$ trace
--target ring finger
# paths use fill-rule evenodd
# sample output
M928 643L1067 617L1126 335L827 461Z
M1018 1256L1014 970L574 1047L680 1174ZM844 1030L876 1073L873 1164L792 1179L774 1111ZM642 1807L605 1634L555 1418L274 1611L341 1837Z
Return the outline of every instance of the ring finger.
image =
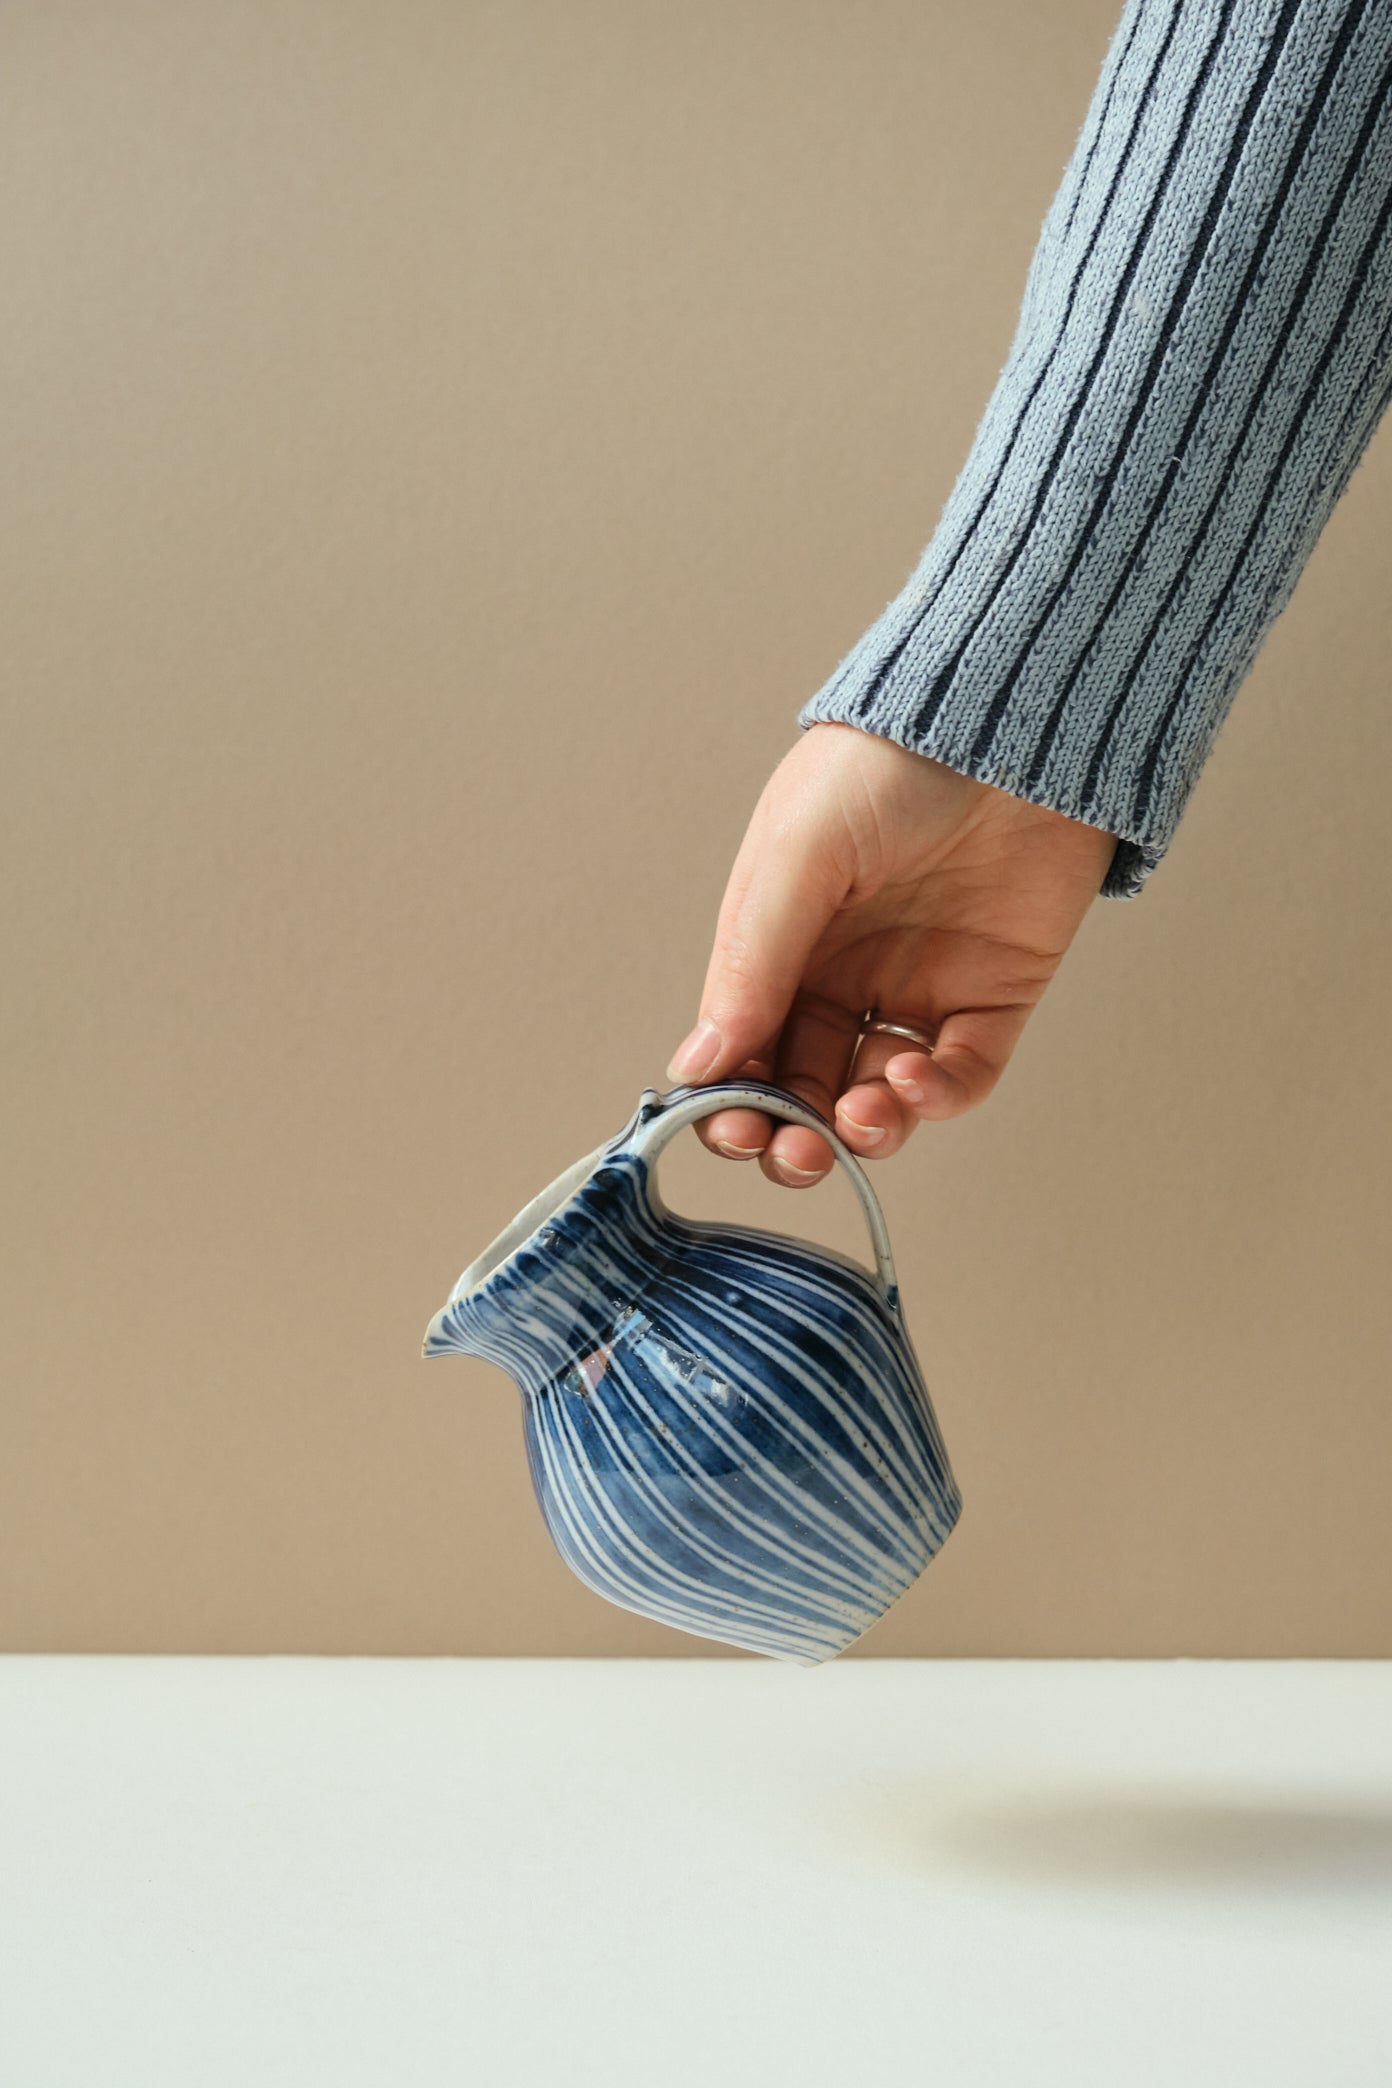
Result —
M872 1030L864 1034L847 1073L845 1086L836 1103L836 1128L847 1144L862 1158L884 1158L900 1150L919 1119L887 1082L883 1071L892 1060L903 1058L906 1052L917 1057L916 1047L907 1039ZM904 1018L905 1024L931 1037L936 1026L929 1018ZM925 1046L923 1056L931 1059L931 1046Z

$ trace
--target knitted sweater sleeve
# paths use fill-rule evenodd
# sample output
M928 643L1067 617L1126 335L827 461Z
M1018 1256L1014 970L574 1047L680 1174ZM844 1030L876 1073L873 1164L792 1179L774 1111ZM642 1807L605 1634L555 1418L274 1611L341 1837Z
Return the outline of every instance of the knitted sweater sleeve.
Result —
M960 474L916 570L797 718L852 724L1119 836L1102 894L1134 898L1163 856L1225 714L1392 396L1392 0L1127 0L1028 273L1015 338Z

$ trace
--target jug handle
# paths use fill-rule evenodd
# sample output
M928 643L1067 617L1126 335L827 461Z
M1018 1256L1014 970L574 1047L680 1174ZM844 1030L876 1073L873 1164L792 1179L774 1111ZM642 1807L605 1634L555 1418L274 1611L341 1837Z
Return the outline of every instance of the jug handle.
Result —
M899 1289L885 1218L876 1193L861 1164L822 1114L786 1089L753 1079L700 1087L680 1086L663 1094L647 1089L632 1124L618 1142L651 1166L668 1143L683 1128L724 1108L746 1106L813 1130L826 1141L849 1176L866 1217L875 1257L875 1279L888 1307L899 1313Z

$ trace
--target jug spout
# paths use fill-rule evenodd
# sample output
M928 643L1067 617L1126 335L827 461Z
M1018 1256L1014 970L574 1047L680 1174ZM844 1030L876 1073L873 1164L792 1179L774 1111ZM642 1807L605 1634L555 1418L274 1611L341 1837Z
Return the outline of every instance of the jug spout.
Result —
M451 1320L448 1306L441 1308L432 1318L426 1330L421 1349L422 1358L428 1359L451 1352L467 1351L466 1344L459 1340Z

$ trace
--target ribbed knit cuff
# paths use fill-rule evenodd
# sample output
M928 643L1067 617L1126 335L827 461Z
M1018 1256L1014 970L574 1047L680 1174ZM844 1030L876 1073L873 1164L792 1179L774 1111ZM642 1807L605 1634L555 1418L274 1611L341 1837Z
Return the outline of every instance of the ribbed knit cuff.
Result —
M1392 397L1392 11L1387 0L1128 0L1031 264L1014 343L933 537L907 583L799 714L799 724L838 721L876 733L1007 791L1118 835L1103 895L1134 898L1163 857L1226 712Z

